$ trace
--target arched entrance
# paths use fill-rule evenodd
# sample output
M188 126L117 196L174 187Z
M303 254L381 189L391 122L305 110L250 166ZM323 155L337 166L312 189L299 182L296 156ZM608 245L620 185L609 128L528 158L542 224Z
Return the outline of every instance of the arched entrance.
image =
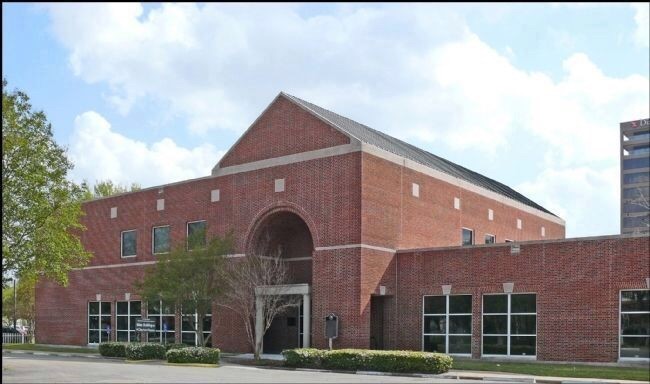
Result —
M289 210L277 210L264 216L255 227L248 243L248 253L263 257L282 258L287 269L288 277L283 286L271 286L259 287L256 291L258 308L262 307L262 297L266 295L281 295L300 299L297 305L291 307L283 313L275 316L271 325L264 335L262 352L267 353L279 353L285 349L310 346L311 318L311 307L312 257L314 249L313 238L309 227L299 215ZM258 310L256 329L256 334L261 334L261 314Z
M254 233L250 245L250 254L268 257L281 257L285 262L289 272L289 284L297 284L301 283L311 284L312 276L312 256L314 248L312 236L308 226L300 216L290 211L278 211L270 214L261 220Z

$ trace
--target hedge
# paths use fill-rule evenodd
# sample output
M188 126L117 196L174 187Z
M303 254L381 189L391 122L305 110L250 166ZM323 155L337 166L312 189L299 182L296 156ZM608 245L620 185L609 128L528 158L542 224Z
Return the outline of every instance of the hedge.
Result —
M313 348L304 348L298 349L284 350L282 353L284 357L285 361L285 365L292 367L321 367L321 360L323 355L326 351Z
M189 345L181 343L170 343L172 344L167 344L165 345L166 351L168 351L172 349L179 349L191 347Z
M136 360L165 359L166 350L164 345L157 343L134 343L126 345L126 358L132 360Z
M167 361L171 363L193 363L214 364L218 364L220 356L220 350L215 348L199 347L186 347L188 348L171 349L166 353Z
M450 356L444 354L424 352L406 351L391 351L348 349L334 350L298 349L283 351L286 366L320 368L342 370L362 370L388 372L416 372L437 374L446 372L451 368L453 360Z
M99 352L101 356L110 357L126 357L126 349L127 343L121 342L107 342L99 344Z

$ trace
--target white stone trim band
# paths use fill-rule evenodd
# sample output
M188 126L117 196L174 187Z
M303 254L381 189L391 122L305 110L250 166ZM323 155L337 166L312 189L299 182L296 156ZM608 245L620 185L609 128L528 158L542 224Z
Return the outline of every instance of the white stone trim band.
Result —
M362 248L381 251L386 252L393 253L397 250L388 248L370 245L364 244L347 244L345 245L340 245L320 247L315 247L315 251L336 250L341 249L358 248Z
M351 143L342 145L294 154L272 158L256 161L248 163L220 168L214 168L212 172L212 176L222 176L251 171L278 166L335 156L361 151L361 146L359 142L352 141Z

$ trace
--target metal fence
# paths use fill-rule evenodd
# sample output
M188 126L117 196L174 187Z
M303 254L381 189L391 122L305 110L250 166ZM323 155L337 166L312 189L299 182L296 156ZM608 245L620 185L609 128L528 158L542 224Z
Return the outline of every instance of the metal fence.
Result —
M3 333L2 336L2 343L5 344L15 343L22 344L27 344L32 342L32 336L31 334L9 333Z

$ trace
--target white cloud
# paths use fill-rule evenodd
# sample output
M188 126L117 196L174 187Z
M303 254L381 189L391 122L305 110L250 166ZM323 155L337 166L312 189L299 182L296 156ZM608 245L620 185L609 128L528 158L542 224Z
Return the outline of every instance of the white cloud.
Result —
M612 166L599 171L585 167L561 169L547 169L536 177L533 181L522 183L517 189L552 212L566 220L566 227L567 237L574 237L592 235L608 235L620 232L619 207L619 166Z
M135 182L144 187L157 185L209 175L212 168L225 152L216 150L211 144L205 144L191 149L180 147L171 139L165 138L150 145L131 139L113 131L109 122L99 114L88 110L75 118L74 131L70 139L68 154L75 167L71 174L75 181L80 182L85 179L92 184L98 180L108 180L127 185Z
M647 3L637 3L635 4L631 4L635 11L634 19L636 23L635 40L638 45L646 48L650 47L650 5Z
M544 155L546 172L528 186L532 192L553 187L555 192L543 199L548 205L572 207L587 199L574 194L563 194L559 186L568 173L584 179L588 188L586 168L610 170L618 161L618 123L649 116L648 75L608 76L586 55L577 51L564 60L562 78L553 78L546 73L526 71L512 64L512 50L500 53L471 31L453 8L418 4L407 7L396 5L342 5L327 15L303 16L298 5L172 4L167 3L146 13L139 4L59 4L49 6L55 36L70 50L70 63L74 73L86 82L108 84L112 92L105 97L122 113L127 113L134 104L150 98L168 106L168 112L185 118L192 132L205 133L212 129L243 130L281 89L424 147L421 142L436 142L457 150L470 150L478 156L496 157L509 145L527 145L526 138L540 146L531 150ZM636 17L639 41L647 46L647 7L639 5ZM563 215L568 223L579 223L587 216L577 212L579 218ZM603 214L616 217L616 205L606 204ZM202 175L217 161L210 158ZM523 142L509 143L514 134ZM141 143L148 152L157 152ZM605 195L593 194L597 201ZM114 158L109 164L121 164Z

